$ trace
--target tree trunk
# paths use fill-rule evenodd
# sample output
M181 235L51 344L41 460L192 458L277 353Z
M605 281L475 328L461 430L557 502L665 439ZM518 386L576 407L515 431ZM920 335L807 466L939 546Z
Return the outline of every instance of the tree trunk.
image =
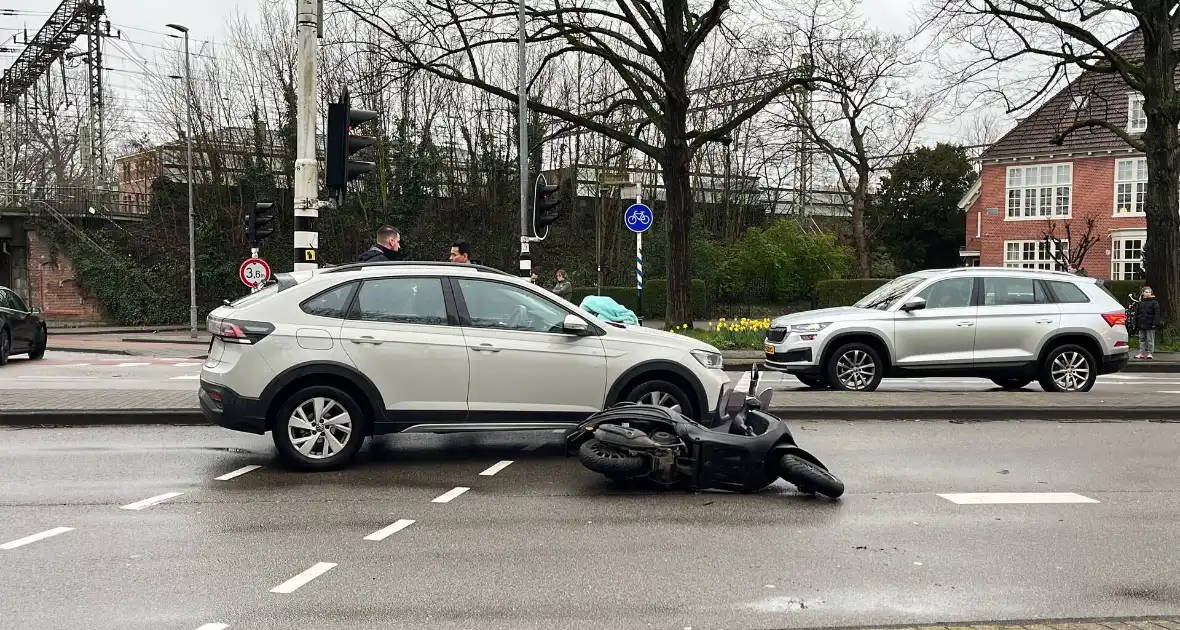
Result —
M1143 32L1145 52L1145 105L1147 127L1143 135L1148 173L1147 197L1145 210L1148 239L1144 263L1147 281L1152 287L1160 305L1165 326L1175 328L1180 312L1180 274L1177 269L1180 258L1180 175L1177 156L1178 97L1174 78L1177 66L1177 54L1173 47L1172 31L1169 27L1159 31L1144 28ZM1151 11L1148 19L1163 26L1171 23L1167 3L1159 3Z
M665 322L669 325L692 322L691 295L691 265L689 239L693 208L690 183L690 155L686 143L682 140L672 140L666 148L666 157L662 165L666 193L667 285Z
M867 200L867 191L868 173L858 173L859 181L853 196L851 213L853 234L855 242L857 261L857 276L861 278L870 278L872 273L871 266L872 262L871 251L865 224L865 212Z

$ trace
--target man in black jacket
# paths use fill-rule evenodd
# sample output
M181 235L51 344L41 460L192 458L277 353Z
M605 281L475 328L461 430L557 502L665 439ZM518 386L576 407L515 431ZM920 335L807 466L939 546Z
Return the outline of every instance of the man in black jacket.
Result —
M358 262L363 262L387 260L392 261L403 260L404 256L400 251L400 232L392 226L386 225L377 230L377 243L359 256Z

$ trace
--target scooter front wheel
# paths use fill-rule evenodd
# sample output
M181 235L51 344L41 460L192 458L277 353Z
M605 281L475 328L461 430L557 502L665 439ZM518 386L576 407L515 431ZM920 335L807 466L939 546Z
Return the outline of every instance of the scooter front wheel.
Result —
M622 478L646 473L648 465L645 457L627 455L604 443L597 439L589 439L579 447L579 459L586 468L612 478Z
M780 468L784 479L796 486L802 492L809 494L821 494L831 498L837 498L842 495L845 489L843 482L821 467L796 455L786 454L780 460Z

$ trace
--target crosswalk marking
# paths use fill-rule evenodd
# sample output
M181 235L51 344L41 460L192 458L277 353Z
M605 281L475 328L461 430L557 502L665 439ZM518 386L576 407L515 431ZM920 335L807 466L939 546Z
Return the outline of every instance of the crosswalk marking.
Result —
M938 494L938 496L954 503L962 505L1003 504L1050 504L1073 503L1099 503L1098 500L1070 492L1038 492L1016 493L995 492L991 493L962 493Z

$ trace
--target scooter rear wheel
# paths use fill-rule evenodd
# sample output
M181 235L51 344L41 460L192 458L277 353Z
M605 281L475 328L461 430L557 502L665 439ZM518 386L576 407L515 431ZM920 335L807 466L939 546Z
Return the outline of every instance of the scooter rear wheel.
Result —
M842 495L845 489L843 482L838 479L829 472L813 463L795 455L787 454L780 459L780 467L783 479L797 486L800 491L807 494L821 494L831 498L837 498Z
M597 439L589 439L579 447L579 458L585 467L595 472L614 478L626 477L644 474L647 470L648 464L644 457L627 455L604 443Z

